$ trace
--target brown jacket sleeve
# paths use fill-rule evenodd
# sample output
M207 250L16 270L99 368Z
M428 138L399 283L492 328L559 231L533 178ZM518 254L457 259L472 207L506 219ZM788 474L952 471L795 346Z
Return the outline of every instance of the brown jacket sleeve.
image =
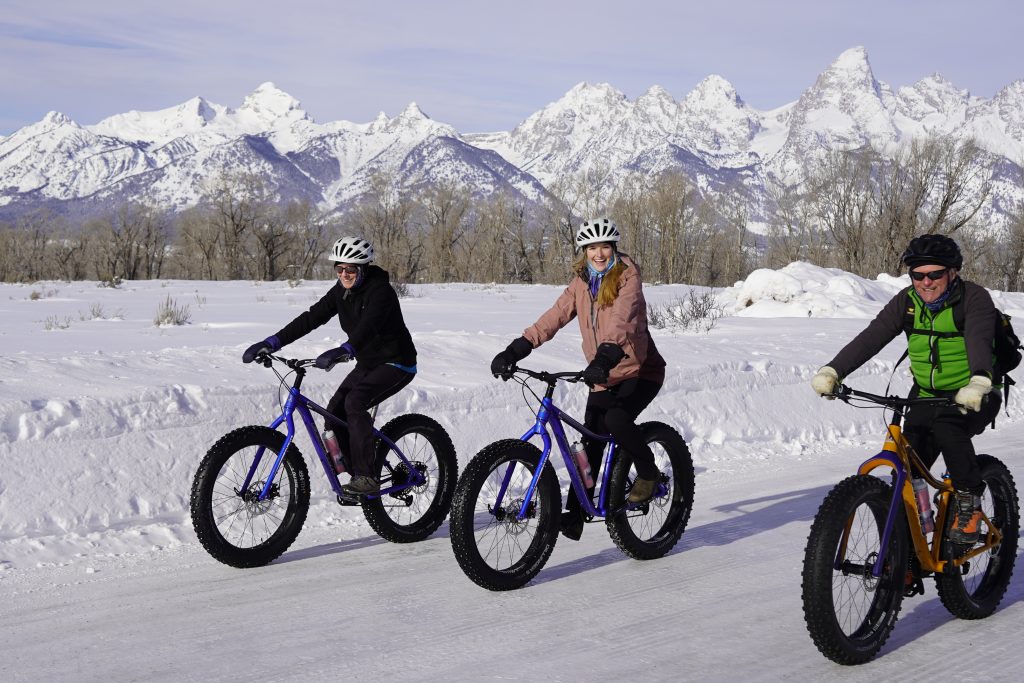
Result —
M548 341L563 327L577 316L577 302L578 294L575 288L587 286L577 276L570 283L558 298L550 309L543 313L534 324L524 330L523 335L535 348Z

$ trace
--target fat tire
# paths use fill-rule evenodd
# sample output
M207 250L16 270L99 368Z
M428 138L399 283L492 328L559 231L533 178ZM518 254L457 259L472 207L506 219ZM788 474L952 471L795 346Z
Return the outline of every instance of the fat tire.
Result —
M516 494L524 492L539 464L541 453L534 445L515 439L507 439L487 445L473 458L460 477L453 501L450 524L451 541L456 559L466 576L478 585L493 591L506 591L522 587L535 577L550 557L558 537L561 508L561 495L558 480L549 462L545 466L532 500L539 506L535 517L529 518L526 524L498 521L488 508L493 504L496 481L500 481L509 463L516 462L524 469L523 473L515 473L503 503L502 511L511 512L522 498ZM495 540L500 539L504 548L522 550L521 557L504 567L496 555L497 547L493 542L482 552L476 535L478 515L484 520L485 537L489 528ZM524 549L515 540L532 529L534 534Z
M259 467L268 468L284 444L286 435L264 426L246 426L232 431L219 439L208 451L196 471L190 495L190 508L193 527L200 543L212 557L225 564L239 568L248 568L266 565L281 555L294 541L301 529L307 516L310 498L310 485L308 472L302 457L294 444L290 444L278 473L279 486L284 490L274 500L285 499L285 506L245 504L232 490L232 486L240 485L246 476L255 448L266 447ZM224 536L234 525L222 528L227 517L244 520L243 529L252 529L252 522L260 520L267 531L274 528L265 539L252 545L237 545L240 540ZM238 459L238 463L229 463L233 459Z
M458 474L458 464L456 452L449 435L441 425L430 417L419 414L408 414L393 418L380 431L395 443L413 434L415 441L402 449L408 459L426 465L428 481L423 485L395 495L413 495L412 505L399 507L397 498L389 495L363 500L362 507L365 517L376 533L386 540L396 543L409 543L424 540L437 530L449 513ZM384 441L378 439L375 470L384 487L392 481L397 467L404 464Z
M806 626L815 645L824 656L837 663L847 665L864 663L871 659L886 642L897 620L902 603L909 556L906 519L903 505L899 506L890 541L885 573L876 581L834 569L834 564L847 521L860 511L852 526L846 554L847 562L868 566L877 556L886 519L892 499L892 487L877 477L866 475L855 475L844 480L831 490L816 514L807 540L802 575L802 600ZM845 615L837 615L837 601L840 607L849 606L859 594L871 600L848 624Z
M623 509L635 475L631 477L632 458L622 450L617 454L609 482L608 508L617 511L606 518L606 526L613 541L622 552L634 559L645 560L660 558L669 552L676 544L685 530L693 507L695 488L694 468L688 447L677 431L668 425L658 422L648 422L639 425L647 444L660 444L659 452L664 452L669 462L660 464L664 475L669 477L669 491L666 497L654 499L640 508L633 510ZM665 472L666 464L671 467L670 472Z
M979 619L991 616L1003 598L1013 574L1018 545L1020 524L1018 496L1013 478L1007 467L993 456L982 454L977 459L986 488L983 498L983 509L1004 536L1000 545L987 553L976 556L959 568L949 567L952 571L935 574L936 587L943 606L953 615L961 619ZM961 553L961 549L943 538L942 556L948 563ZM946 532L951 528L954 516L951 509L947 516Z

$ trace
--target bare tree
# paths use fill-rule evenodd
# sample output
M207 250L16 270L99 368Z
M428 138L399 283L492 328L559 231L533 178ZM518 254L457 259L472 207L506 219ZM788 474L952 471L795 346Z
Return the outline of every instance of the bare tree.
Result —
M416 205L399 186L397 179L394 175L379 174L370 179L371 189L347 218L353 229L360 233L374 244L378 262L388 270L398 282L414 282L421 271L422 243L411 239L412 218Z

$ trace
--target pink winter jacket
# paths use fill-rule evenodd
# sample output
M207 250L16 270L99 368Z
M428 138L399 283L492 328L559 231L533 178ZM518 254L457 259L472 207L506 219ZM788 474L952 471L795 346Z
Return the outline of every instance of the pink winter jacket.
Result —
M619 291L612 305L599 307L590 295L588 283L583 274L575 276L551 308L523 332L523 336L536 348L550 339L575 317L578 317L582 336L582 348L587 362L593 361L599 344L609 342L618 345L626 355L610 372L607 386L612 386L634 377L638 377L660 383L664 381L666 363L658 351L648 329L647 309L642 290L641 276L636 265L628 256L618 254L626 268L621 277Z

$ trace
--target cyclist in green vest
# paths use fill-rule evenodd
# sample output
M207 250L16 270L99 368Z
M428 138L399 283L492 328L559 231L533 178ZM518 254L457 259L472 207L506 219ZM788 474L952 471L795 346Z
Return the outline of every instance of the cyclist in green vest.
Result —
M912 239L902 257L913 283L890 300L873 321L812 378L812 388L823 397L832 393L839 382L880 351L901 332L906 332L913 384L910 396L952 396L957 406L913 406L904 420L904 432L911 444L930 468L941 452L956 492L955 520L949 538L957 544L972 545L978 540L983 485L971 438L981 433L997 414L1002 398L993 385L993 342L997 311L986 288L959 278L963 258L957 243L945 235L929 234ZM962 305L962 329L958 329L954 309Z

